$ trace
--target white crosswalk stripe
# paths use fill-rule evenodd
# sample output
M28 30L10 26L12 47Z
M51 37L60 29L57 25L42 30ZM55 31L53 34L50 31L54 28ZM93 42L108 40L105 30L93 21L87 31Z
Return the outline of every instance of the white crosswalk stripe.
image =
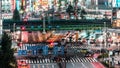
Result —
M47 58L45 59L20 59L21 61L25 61L25 63L32 64L45 63L56 63L57 61ZM60 62L74 62L72 63L77 62L99 62L94 58L78 58L80 57L72 58L74 57L70 58L70 60L65 60L65 58L62 58Z
M72 48L79 49L77 48L85 49L83 48L88 49L101 49L101 47L89 46L72 46L68 48Z

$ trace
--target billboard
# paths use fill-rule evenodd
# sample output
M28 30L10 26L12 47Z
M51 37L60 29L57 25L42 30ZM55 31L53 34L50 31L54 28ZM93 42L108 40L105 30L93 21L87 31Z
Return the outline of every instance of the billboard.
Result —
M111 8L112 6L112 0L98 0L98 7L105 9L103 8ZM105 7L103 7L103 6L104 6Z
M28 42L28 31L22 31L21 34L21 41L24 42Z
M120 7L120 0L112 0L112 7Z
M40 0L40 4L46 11L48 7L48 0Z
M120 28L120 8L116 7L114 7L112 11L112 27L116 28Z

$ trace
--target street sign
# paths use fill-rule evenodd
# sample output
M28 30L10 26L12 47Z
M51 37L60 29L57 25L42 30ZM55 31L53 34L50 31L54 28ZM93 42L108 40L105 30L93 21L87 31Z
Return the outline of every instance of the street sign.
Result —
M27 51L25 50L18 50L18 54L19 56L26 55L27 55Z

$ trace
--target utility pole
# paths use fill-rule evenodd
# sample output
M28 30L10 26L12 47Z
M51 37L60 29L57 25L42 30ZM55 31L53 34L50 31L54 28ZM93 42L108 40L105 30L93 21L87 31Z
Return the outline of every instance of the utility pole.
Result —
M15 27L16 23L14 23L13 26L13 38L15 41Z

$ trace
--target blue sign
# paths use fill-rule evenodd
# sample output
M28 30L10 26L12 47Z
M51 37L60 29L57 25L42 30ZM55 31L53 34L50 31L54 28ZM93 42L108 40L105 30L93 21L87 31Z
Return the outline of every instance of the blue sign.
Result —
M25 50L18 50L18 54L19 56L26 55L27 55L27 51Z
M58 55L58 46L54 46L53 50L53 54L56 55Z
M48 46L44 46L42 47L43 51L43 55L48 55Z
M37 55L37 51L36 50L32 50L32 55Z
M27 55L27 51L26 50L22 50L22 55Z
M32 48L32 46L27 46L27 50L31 50Z
M16 5L18 12L20 9L20 1L18 0L16 0Z
M20 50L18 50L18 56L21 56L22 55L22 51Z
M35 50L42 49L42 46L27 46L27 50Z
M120 0L116 0L116 7L120 7Z
M61 53L63 56L64 52L64 46L61 46Z

